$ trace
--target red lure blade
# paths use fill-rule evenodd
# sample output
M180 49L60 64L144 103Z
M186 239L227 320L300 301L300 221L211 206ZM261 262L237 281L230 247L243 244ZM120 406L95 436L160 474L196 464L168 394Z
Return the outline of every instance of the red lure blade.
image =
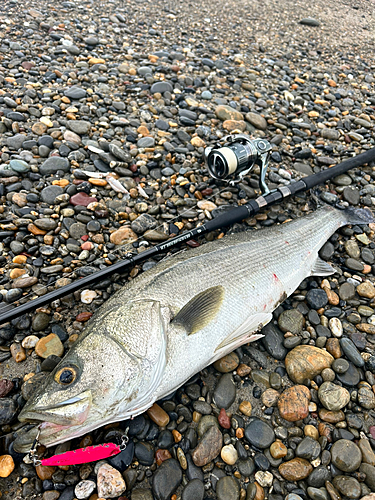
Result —
M90 446L83 448L58 454L46 459L41 460L41 465L46 466L61 466L81 464L96 461L116 455L121 452L120 446L112 443L99 444L101 445Z

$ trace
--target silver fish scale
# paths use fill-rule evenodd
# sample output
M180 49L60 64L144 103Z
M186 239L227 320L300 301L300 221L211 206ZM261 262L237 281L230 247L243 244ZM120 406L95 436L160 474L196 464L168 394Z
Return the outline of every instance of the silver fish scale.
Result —
M181 384L193 374L209 364L213 360L233 350L237 345L230 343L227 348L216 351L217 347L229 336L253 317L255 322L249 330L254 331L271 319L272 312L283 299L294 291L302 280L311 274L311 270L318 257L318 251L331 234L347 221L345 214L331 207L325 207L310 215L286 224L269 229L235 234L166 260L123 288L108 302L107 307L113 309L114 304L119 307L116 316L126 311L125 301L155 300L163 307L169 307L173 316L196 295L214 286L223 286L225 291L223 303L215 318L197 333L189 336L181 326L169 327L167 333L167 364L162 384L157 392L159 397ZM137 335L132 337L137 343ZM244 333L241 338L246 341Z

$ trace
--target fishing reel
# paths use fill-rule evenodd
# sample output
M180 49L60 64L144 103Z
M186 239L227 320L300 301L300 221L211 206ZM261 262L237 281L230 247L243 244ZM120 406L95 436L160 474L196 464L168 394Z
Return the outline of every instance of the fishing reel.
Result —
M262 194L268 194L269 190L265 182L265 176L268 166L269 157L272 147L268 141L263 139L251 139L244 134L226 135L216 146L205 148L204 156L209 173L213 178L227 182L232 185L241 181L253 168L257 164L260 168L260 178L259 183Z

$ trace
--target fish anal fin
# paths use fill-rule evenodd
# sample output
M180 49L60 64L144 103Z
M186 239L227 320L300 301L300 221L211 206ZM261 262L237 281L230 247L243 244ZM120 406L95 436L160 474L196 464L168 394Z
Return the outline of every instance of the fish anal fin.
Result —
M215 349L215 353L222 350L226 352L230 352L245 343L257 340L264 336L260 334L256 334L250 335L251 333L261 329L264 326L271 321L272 317L272 313L258 313L249 317L244 323L224 339ZM221 354L224 355L225 353Z
M311 271L311 276L328 276L333 274L336 272L334 268L329 264L323 260L319 257L317 257L317 259L314 264Z
M180 310L172 321L172 324L180 324L186 331L188 335L194 334L206 326L215 318L221 307L224 297L224 287L220 285L212 287L198 294L194 297Z

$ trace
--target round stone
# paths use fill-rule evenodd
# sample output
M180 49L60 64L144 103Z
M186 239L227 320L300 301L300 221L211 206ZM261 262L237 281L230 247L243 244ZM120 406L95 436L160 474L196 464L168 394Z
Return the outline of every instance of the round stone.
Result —
M63 188L59 186L55 185L51 185L44 188L41 192L41 197L44 202L49 204L50 205L55 204L56 202L56 197L63 193Z
M245 428L245 436L249 443L254 446L258 448L263 449L268 448L272 444L275 439L275 434L273 428L267 423L255 417Z
M278 469L283 478L289 481L299 481L304 479L309 476L313 469L312 465L306 460L302 458L296 458L281 464Z
M311 397L310 392L306 386L302 385L295 385L285 390L280 396L278 400L278 406L281 417L288 421L297 421L306 418L309 413L309 404Z
M333 464L340 470L344 472L352 472L358 469L361 464L362 458L362 454L359 448L356 444L351 441L344 439L340 439L334 443L331 449L331 459Z
M94 481L88 480L84 480L79 482L76 486L74 491L75 495L78 500L83 500L89 498L91 494L92 494L96 487L96 485Z
M239 485L237 481L234 477L230 476L224 476L226 477L221 477L218 481L216 485L216 490L217 500L239 500L240 496L240 489Z
M341 386L335 384L331 382L327 381L322 384L319 389L318 394L319 399L325 408L332 411L337 411L346 406L350 400L350 394L348 390Z
M278 326L282 332L290 332L296 335L300 334L302 332L305 322L303 315L299 311L295 309L289 309L291 310L286 310L282 312L278 319Z
M215 369L222 373L227 373L231 372L235 370L239 364L239 360L238 355L234 352L231 353L216 361L213 365Z
M311 308L315 309L319 309L326 306L328 302L328 297L326 292L322 289L312 289L308 291L306 295L306 299Z
M4 455L0 456L0 477L5 478L9 476L13 471L15 467L15 465L12 456L8 455Z
M184 488L182 492L181 499L182 500L203 500L205 491L204 486L204 484L200 479L196 478L189 481Z
M229 465L234 465L238 459L238 455L237 451L232 444L223 447L221 451L221 457L223 461Z
M294 382L299 384L303 383L307 380L312 380L317 375L319 375L324 368L329 368L334 359L328 352L313 346L306 345L302 345L296 347L288 353L285 359L285 366L289 376Z
M227 373L222 375L214 391L213 397L216 404L219 408L223 408L228 409L234 401L236 396L236 387L233 380L231 373Z

